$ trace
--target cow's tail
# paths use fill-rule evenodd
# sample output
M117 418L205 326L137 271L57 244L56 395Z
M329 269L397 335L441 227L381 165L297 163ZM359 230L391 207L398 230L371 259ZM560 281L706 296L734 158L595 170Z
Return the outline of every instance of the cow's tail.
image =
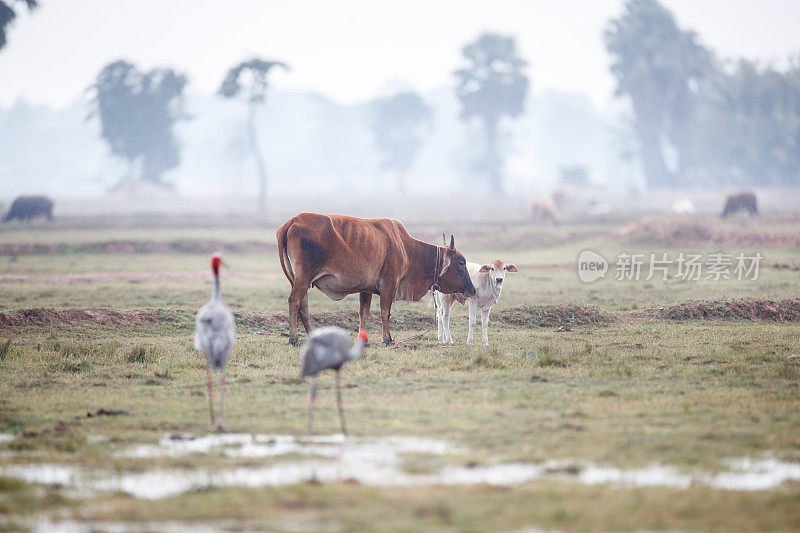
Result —
M278 229L276 234L277 238L278 251L283 271L292 286L294 283L294 275L288 255L287 245L288 231L294 222L294 219L291 219Z

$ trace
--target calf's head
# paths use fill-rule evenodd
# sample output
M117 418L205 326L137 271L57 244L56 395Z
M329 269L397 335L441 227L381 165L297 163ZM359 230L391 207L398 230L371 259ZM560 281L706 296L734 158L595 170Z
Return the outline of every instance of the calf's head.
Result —
M469 276L466 266L466 261L463 255L455 249L454 242L454 238L451 234L450 246L442 247L442 266L439 275L439 286L443 293L461 293L468 297L473 296L476 291Z
M506 264L502 259L496 259L489 264L483 265L479 270L480 273L488 274L490 282L494 288L495 292L499 294L506 274L508 272L519 272L516 266L512 264Z

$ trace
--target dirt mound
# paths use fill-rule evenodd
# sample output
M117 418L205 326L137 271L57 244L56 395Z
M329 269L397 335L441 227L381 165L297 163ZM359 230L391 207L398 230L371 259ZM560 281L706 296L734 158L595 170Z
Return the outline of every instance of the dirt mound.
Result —
M662 317L676 320L724 318L732 318L752 320L800 321L800 298L781 300L768 300L745 298L747 299L717 300L706 300L690 301L667 307L659 311Z
M613 316L596 308L588 308L575 305L562 304L560 305L522 306L501 310L492 317L508 325L527 328L538 327L554 327L566 325L580 325L612 322Z
M746 228L711 218L691 217L658 217L639 220L620 229L618 233L627 242L635 244L658 244L670 246L697 246L720 245L756 246L800 246L800 232L788 233L759 231L755 228Z
M85 322L92 322L100 324L115 326L130 325L140 325L158 322L167 319L169 312L152 309L133 309L123 310L101 309L68 309L62 310L39 308L12 312L0 313L0 326L48 325L53 324L67 324Z
M121 309L104 309L100 308L68 309L39 308L0 313L0 326L12 326L73 324L89 322L111 326L133 326L165 322L193 326L194 310ZM603 312L598 309L569 305L550 306L523 306L506 309L493 314L493 319L512 326L529 328L536 327L553 327L607 322L613 319L612 315ZM286 332L288 317L286 313L246 313L236 312L235 317L238 326L274 332ZM392 314L391 323L393 330L421 330L437 326L431 309L423 312L407 310L397 311ZM347 310L312 313L311 319L314 326L338 326L348 330L356 330L360 323L357 310ZM379 311L371 311L370 322L373 326L381 324Z

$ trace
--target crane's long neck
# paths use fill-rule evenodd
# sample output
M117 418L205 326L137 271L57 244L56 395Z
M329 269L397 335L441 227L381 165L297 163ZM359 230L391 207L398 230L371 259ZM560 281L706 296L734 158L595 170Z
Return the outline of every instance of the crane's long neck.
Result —
M363 351L365 346L365 342L358 337L354 343L350 351L348 352L347 359L352 361L356 359L360 356Z
M215 273L214 280L214 286L212 295L213 299L218 300L220 299L220 286L219 275Z

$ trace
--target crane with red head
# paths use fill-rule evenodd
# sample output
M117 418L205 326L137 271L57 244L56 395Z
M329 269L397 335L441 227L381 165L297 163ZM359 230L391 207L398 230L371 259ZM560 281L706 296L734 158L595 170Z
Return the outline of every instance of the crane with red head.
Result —
M220 267L223 263L220 254L214 254L211 259L211 266L214 278L214 283L211 299L202 306L196 315L195 348L205 355L207 362L207 382L209 402L210 422L211 428L219 431L223 430L224 396L224 388L225 382L224 371L236 339L236 333L234 317L230 310L222 303L220 289ZM219 420L216 424L213 401L213 390L212 369L220 373L220 396Z

